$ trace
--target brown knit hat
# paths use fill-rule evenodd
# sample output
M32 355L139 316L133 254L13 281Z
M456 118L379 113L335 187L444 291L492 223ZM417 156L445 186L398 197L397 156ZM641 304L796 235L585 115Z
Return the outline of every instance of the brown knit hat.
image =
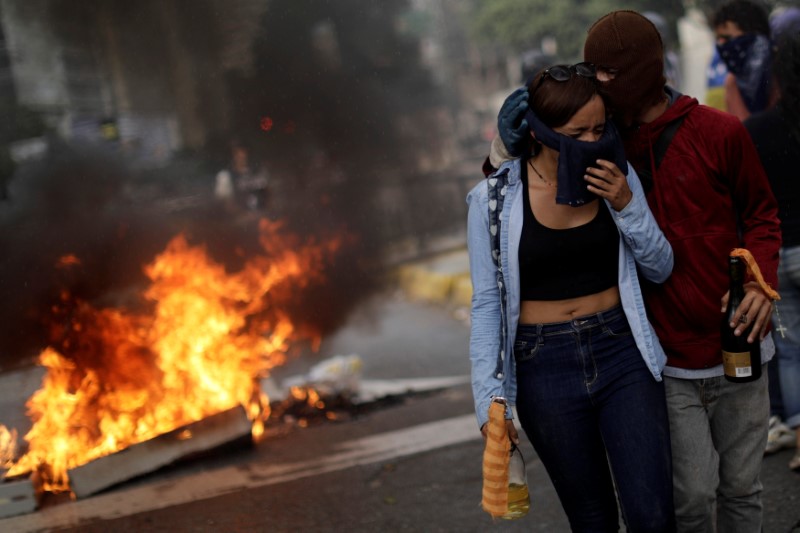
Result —
M604 95L612 113L627 122L636 119L640 113L663 99L666 80L663 73L664 69L663 46L660 34L654 24L644 16L634 11L620 10L607 14L592 25L588 32L584 48L584 60L595 64L598 68L615 69L617 73L614 79L603 84Z

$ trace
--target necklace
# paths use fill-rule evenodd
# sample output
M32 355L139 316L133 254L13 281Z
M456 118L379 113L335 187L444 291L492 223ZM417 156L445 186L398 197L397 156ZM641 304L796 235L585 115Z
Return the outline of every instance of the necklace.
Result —
M555 187L556 185L549 181L545 179L541 173L537 170L533 164L531 160L530 165L530 166L534 171L539 178L549 187Z

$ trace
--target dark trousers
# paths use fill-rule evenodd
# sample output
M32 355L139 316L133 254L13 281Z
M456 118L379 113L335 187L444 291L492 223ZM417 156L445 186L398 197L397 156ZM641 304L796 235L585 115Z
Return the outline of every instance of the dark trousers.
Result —
M521 424L550 476L573 530L577 532L600 532L619 531L619 521L615 485L627 530L633 533L675 531L669 427L663 383L655 380L642 359L622 309L618 307L608 311L558 324L519 325L515 343L515 352L518 387L517 409Z

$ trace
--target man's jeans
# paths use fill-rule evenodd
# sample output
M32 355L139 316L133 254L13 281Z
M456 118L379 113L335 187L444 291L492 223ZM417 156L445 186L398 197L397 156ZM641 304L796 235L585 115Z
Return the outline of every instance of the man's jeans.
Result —
M781 300L776 303L778 315L773 315L773 324L776 329L782 327L785 338L780 336L781 331L774 331L773 336L777 351L777 372L779 376L782 399L782 409L786 424L792 428L800 427L800 247L782 248L778 272L778 284ZM776 365L774 360L770 365Z
M614 488L616 484L624 520L630 532L664 532L675 531L668 421L663 383L656 382L636 346L622 308L615 309L559 324L520 325L514 347L518 385L517 408L521 424L547 470L574 531L618 532L619 520Z
M714 532L715 502L717 531L725 533L757 533L761 531L762 513L760 472L767 438L769 407L767 369L765 365L761 379L747 383L732 383L721 377L691 380L666 377L665 381L671 433L676 517L679 532Z

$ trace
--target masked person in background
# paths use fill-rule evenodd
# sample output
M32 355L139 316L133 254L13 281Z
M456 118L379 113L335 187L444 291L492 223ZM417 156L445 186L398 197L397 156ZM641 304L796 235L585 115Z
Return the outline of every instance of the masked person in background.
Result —
M479 426L485 431L491 398L502 395L516 406L522 426L550 476L573 531L618 531L619 523L616 490L625 523L631 532L674 531L669 430L661 371L666 359L643 308L639 275L656 284L668 278L673 262L671 249L649 211L640 182L624 157L615 126L607 117L592 64L553 66L535 75L529 85L530 109L527 114L526 157L508 162L468 193L468 244L473 291L470 347L473 391ZM507 420L511 441L519 442L512 420Z
M735 0L720 7L713 16L713 26L717 42L716 49L728 72L724 81L726 110L744 121L750 114L766 109L774 104L778 96L777 88L771 74L772 46L770 38L770 29L767 11L758 4L745 0Z
M637 12L621 10L602 17L588 30L583 57L596 65L602 93L621 132L628 161L642 177L649 207L672 247L675 259L671 276L663 284L643 283L644 300L652 323L668 358L664 371L672 447L675 510L678 531L717 531L726 532L760 532L762 519L760 470L768 432L769 402L766 377L747 383L731 383L723 377L720 325L729 287L728 258L732 248L746 247L755 258L766 281L775 287L781 238L776 201L753 143L739 118L706 106L664 84L662 43L655 25ZM756 281L747 280L746 295L735 316L735 335L747 333L749 341L761 341L762 363L769 362L776 350L768 332L773 303ZM524 152L519 133L528 104L516 92L507 99L497 120L501 140L494 140L490 156L493 166L503 154L514 156Z

